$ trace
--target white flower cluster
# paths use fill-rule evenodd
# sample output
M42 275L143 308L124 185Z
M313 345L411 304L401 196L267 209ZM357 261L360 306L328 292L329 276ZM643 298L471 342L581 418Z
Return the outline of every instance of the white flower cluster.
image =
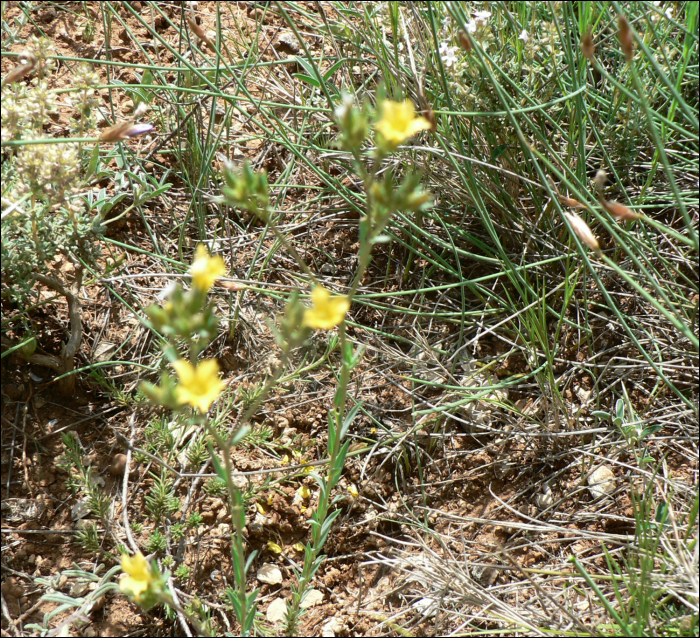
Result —
M86 63L81 63L77 67L73 77L74 85L79 91L72 101L76 107L80 116L77 122L73 128L73 133L80 134L95 128L94 113L95 109L99 106L99 101L95 91L94 87L100 84L100 77L90 64Z
M484 10L474 11L473 16L466 26L466 31L473 37L480 42L485 50L488 46L491 35L488 28L488 22L492 15L490 11ZM465 67L464 55L460 60L457 55L459 47L450 45L448 40L441 42L438 52L445 67L452 68L453 77L458 77ZM450 84L456 90L458 95L466 96L466 92L461 82L454 82ZM442 32L448 32L450 23L448 15L442 22Z
M6 83L2 90L2 142L25 137L28 132L41 128L51 114L56 112L56 97L49 89L48 82L43 79L47 72L55 68L55 62L48 57L56 52L53 43L48 39L31 36L28 41L28 49L18 58L26 63L16 68L22 73L13 80L7 81L7 76L2 80ZM36 75L28 85L16 81L28 73Z
M492 15L491 11L484 10L480 11L476 11L473 18L468 22L466 26L466 30L471 34L476 34L479 29L483 28L487 25L488 21Z
M668 20L673 19L674 7L672 5L676 3L669 3L663 13ZM652 22L658 22L660 18L660 13L654 12L651 16ZM662 3L658 0L654 0L653 5L656 9L659 9Z
M57 111L56 99L54 94L49 90L47 81L35 78L30 85L16 84L11 84L3 88L2 95L2 109L1 114L2 142L26 137L27 132L41 128L51 114Z
M27 45L28 50L36 57L37 62L34 70L40 79L49 72L55 70L56 66L55 61L49 58L57 52L52 41L47 38L32 35L29 39Z
M77 144L31 144L21 147L17 154L15 168L18 178L15 188L16 196L21 197L27 193L31 193L35 196L47 202L50 208L57 208L67 203L79 189L81 183L80 164Z
M455 54L458 49L458 46L449 46L448 42L441 42L439 49L439 53L444 64L448 68L452 66L456 61L457 59Z

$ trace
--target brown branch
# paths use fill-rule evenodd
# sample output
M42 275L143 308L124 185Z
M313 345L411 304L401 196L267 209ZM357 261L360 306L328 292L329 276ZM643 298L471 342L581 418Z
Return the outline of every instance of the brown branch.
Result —
M43 274L35 273L36 280L66 298L68 305L70 324L70 335L62 350L60 358L50 355L34 355L30 356L30 362L48 366L62 374L72 372L75 368L74 358L78 351L82 338L82 326L81 307L79 296L84 271L82 265L78 262L76 266L75 278L69 290L58 280ZM59 385L62 392L66 394L73 392L75 385L75 375L70 375L60 380ZM34 360L38 357L44 362Z

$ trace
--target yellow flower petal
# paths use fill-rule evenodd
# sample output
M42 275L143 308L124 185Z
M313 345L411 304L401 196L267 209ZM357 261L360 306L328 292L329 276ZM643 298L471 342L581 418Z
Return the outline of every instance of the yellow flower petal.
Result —
M121 562L122 570L126 573L122 577L119 584L120 590L124 593L133 595L136 601L138 602L154 580L149 563L142 554L139 552L132 557L123 553Z
M276 554L278 554L282 553L283 549L277 544L272 541L268 541L267 544L267 549L272 552Z
M146 579L150 573L150 565L141 552L137 552L133 557L123 553L121 564L122 570L130 576L137 579Z
M181 359L173 363L181 383L176 387L177 400L182 404L188 404L197 408L202 412L207 412L212 403L217 399L226 384L218 377L219 367L216 360L205 360L199 363L196 368L189 362Z
M297 491L297 492L302 499L307 499L310 497L311 493L308 487L306 486L301 486Z
M316 286L312 291L311 295L313 306L305 311L303 322L304 326L317 329L331 329L342 323L350 306L350 300L344 296L337 296L331 297L331 293L321 286Z
M133 596L136 601L139 601L147 590L149 582L135 579L127 575L123 575L119 582L119 586L122 593Z
M207 249L202 243L197 246L194 260L190 270L194 287L207 292L211 287L216 279L227 272L224 260L221 256L210 257Z
M420 131L431 128L430 122L424 117L415 115L415 107L412 101L396 102L385 100L381 106L382 118L376 123L375 128L382 136L385 145L392 149Z

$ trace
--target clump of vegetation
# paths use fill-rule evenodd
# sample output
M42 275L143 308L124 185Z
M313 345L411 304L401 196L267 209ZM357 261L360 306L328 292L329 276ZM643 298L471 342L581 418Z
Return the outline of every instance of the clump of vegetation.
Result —
M6 339L3 346L7 352L16 351L30 362L51 368L58 374L61 391L69 395L75 387L75 361L83 336L81 294L86 269L95 271L101 252L99 240L105 230L104 217L112 206L90 206L85 191L99 164L99 145L88 156L81 139L52 139L44 137L44 128L58 112L58 92L50 87L56 64L52 58L56 50L48 39L33 36L28 43L28 49L20 54L20 64L3 79L2 140L13 157L3 164L2 183L3 200L7 202L2 214L2 298L23 311L12 317L12 330L19 338L18 344ZM41 291L48 288L66 301L70 323L69 334L58 355L38 353L32 312L46 304ZM95 90L99 83L99 76L88 63L80 63L72 76L74 97L71 131L75 136L94 130L98 102ZM127 123L103 132L99 139L108 142L118 141L153 128ZM3 340L9 330L3 329Z
M70 393L76 380L71 374L82 337L80 293L86 265L93 265L99 254L98 239L101 221L88 213L80 191L85 184L79 144L44 139L43 127L57 111L57 96L50 88L50 74L56 67L50 56L56 51L46 38L33 38L20 58L21 64L3 80L2 140L17 142L14 161L4 163L2 182L3 200L9 203L2 213L2 298L27 309L17 317L13 330L21 339L20 343L7 345L15 348L30 361L53 368L59 375L70 374L62 379L62 390ZM59 355L38 354L30 313L31 309L42 304L41 287L51 289L66 300L69 309L70 334ZM76 83L81 85L84 99L79 113L81 123L89 120L92 107L91 88L97 84L97 75L85 64L76 76ZM26 75L32 78L28 84L18 82Z

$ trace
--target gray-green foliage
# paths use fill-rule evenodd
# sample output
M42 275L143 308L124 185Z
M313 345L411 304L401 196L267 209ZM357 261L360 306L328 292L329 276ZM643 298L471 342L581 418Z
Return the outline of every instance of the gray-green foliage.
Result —
M3 220L1 253L3 277L2 295L21 303L28 301L36 282L35 274L47 273L47 265L52 263L59 255L77 254L93 263L99 255L99 249L94 240L98 237L92 220L85 217L83 210L70 211L63 205L54 210L49 199L37 196L31 212L19 212Z
M49 89L50 81L48 74L56 66L49 56L55 52L51 43L43 39L32 38L28 43L28 49L19 60L29 60L25 65L29 81L6 82L2 89L2 141L19 143L5 154L2 173L2 203L9 202L2 215L2 296L26 303L37 280L36 274L47 275L49 265L62 256L74 262L94 263L100 252L95 241L101 232L100 219L87 211L80 192L85 183L80 144L47 140L44 128L57 111L56 93ZM80 89L76 106L80 123L89 127L95 102L93 86L99 82L99 76L87 65L80 65L75 74L75 85ZM55 275L60 282L62 275Z

